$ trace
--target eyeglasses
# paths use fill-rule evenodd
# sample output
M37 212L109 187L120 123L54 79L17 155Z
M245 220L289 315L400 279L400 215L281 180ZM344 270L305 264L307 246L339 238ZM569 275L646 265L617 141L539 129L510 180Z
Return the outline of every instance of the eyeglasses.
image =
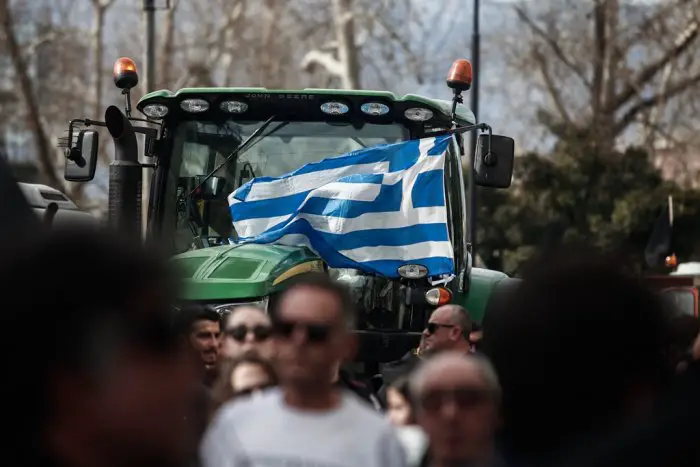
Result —
M423 409L427 411L437 411L447 403L450 402L461 409L467 409L476 407L492 400L493 394L484 388L468 387L459 387L449 390L437 390L427 391L420 399L420 404Z
M438 323L430 322L426 325L426 329L430 335L434 334L439 328L452 328L456 326L454 325L442 324Z
M226 329L225 334L238 342L244 342L249 333L252 333L255 341L260 342L264 341L271 337L272 331L271 326L259 325L249 327L245 325L240 325Z
M254 386L237 391L234 391L233 395L236 397L248 396L252 394L257 392L261 392L271 388L275 387L276 385L272 383L265 384Z
M273 323L273 333L279 337L288 338L294 333L295 329L303 329L308 343L323 343L327 341L331 333L333 326L325 324L321 324L303 323L291 321L278 320Z

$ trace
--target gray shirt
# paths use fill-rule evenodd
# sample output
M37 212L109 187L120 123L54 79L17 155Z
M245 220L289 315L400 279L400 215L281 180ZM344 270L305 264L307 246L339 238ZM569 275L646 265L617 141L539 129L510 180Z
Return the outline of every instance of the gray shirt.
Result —
M280 467L284 466L307 467L406 467L404 452L393 429L387 421L354 394L344 392L339 407L326 412L308 412L291 408L284 403L280 389L273 389L257 398L231 402L221 409L206 434L201 449L203 467Z

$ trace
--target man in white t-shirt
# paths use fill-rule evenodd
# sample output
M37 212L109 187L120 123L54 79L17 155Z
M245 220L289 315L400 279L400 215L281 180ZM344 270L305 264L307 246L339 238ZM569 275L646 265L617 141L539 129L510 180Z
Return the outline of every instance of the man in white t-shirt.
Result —
M391 425L357 396L334 385L331 376L337 363L356 345L352 331L355 316L348 292L339 284L322 274L308 274L300 277L280 296L272 312L274 334L278 351L277 361L280 386L255 399L233 402L222 408L207 432L201 450L203 467L275 466L352 467L404 467L406 462L402 448Z

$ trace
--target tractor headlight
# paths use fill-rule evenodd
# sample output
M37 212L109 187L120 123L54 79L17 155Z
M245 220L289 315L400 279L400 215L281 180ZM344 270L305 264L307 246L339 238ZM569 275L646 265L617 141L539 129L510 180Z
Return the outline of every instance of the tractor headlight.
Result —
M162 104L149 104L143 107L142 113L147 117L153 119L160 119L166 116L169 110L168 107Z
M402 266L398 268L398 273L400 277L407 279L419 279L427 276L428 270L425 266L417 264L408 264Z
M429 120L433 117L433 113L431 110L424 108L408 108L404 113L405 117L411 121L422 122Z
M209 108L209 102L203 99L194 98L192 99L186 99L181 102L180 105L183 110L190 113L201 113L207 111Z

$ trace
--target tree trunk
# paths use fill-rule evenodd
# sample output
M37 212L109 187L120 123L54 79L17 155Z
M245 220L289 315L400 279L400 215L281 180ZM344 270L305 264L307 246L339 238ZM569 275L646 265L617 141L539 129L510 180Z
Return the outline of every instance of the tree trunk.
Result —
M27 115L29 127L32 132L40 169L46 178L49 184L63 191L65 189L62 180L57 176L50 143L45 129L42 125L38 102L34 93L33 84L24 59L15 35L13 19L9 6L9 0L0 0L0 27L4 33L6 46L20 86L20 93L27 107Z
M343 89L358 89L361 87L360 82L360 67L357 47L355 41L353 6L352 0L333 0L333 13L336 36L338 47L338 60L343 67L343 71L340 77Z

